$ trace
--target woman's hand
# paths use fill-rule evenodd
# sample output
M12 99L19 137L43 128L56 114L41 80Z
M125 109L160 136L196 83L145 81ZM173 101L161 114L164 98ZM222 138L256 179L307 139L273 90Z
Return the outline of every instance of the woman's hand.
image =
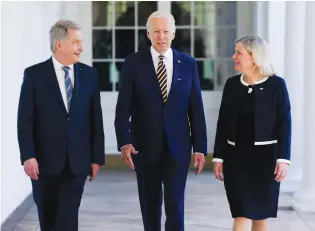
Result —
M223 181L223 163L218 162L214 162L214 164L213 171L215 176L218 180Z
M287 163L278 162L276 165L274 174L276 175L275 180L278 182L282 181L286 176L287 174L287 170L289 166Z

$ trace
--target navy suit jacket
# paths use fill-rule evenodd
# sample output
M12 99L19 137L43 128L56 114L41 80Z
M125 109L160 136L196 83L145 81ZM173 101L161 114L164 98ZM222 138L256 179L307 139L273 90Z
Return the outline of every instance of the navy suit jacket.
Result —
M90 163L104 164L105 153L104 152L104 137L102 113L100 103L100 92L98 86L98 78L97 71L93 68L82 63L75 63L74 68L75 83L71 105L70 112L68 113L64 104L58 83L52 60L51 58L46 61L32 66L25 69L24 73L24 77L21 89L18 113L18 138L20 150L20 156L22 165L26 159L36 158L39 164L39 169L40 173L49 174L59 174L63 169L68 158L71 171L76 175L88 175L90 172Z
M163 144L166 139L171 156L178 162L187 163L190 161L191 149L196 152L207 154L207 139L205 118L200 85L196 61L191 57L173 49L173 73L171 86L166 105L162 102L162 94L157 79L157 75L154 66L150 49L129 55L126 59L121 73L120 88L116 108L115 126L118 146L118 151L124 144L132 144L138 152L137 158L144 161L151 161L163 152Z
M291 109L288 91L284 79L275 75L274 75L265 82L263 89L253 91L255 104L254 109L255 142L277 141L275 150L275 154L278 159L283 159L290 160L291 152ZM228 141L235 144L237 129L238 109L242 103L242 99L244 92L243 87L240 81L241 75L236 75L228 79L224 87L217 125L217 129L215 141L214 154L214 158L224 159L228 146Z

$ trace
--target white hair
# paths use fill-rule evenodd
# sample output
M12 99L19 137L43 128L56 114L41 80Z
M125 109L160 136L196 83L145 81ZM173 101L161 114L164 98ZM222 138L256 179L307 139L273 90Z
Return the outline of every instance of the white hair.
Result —
M242 38L241 38L236 41L236 43L241 43L244 48L251 54L254 62L258 67L259 71L262 76L267 77L271 76L275 74L275 72L270 60L269 53L269 47L267 42L263 39L257 36L246 36Z
M70 29L74 29L79 30L82 28L75 22L70 20L59 20L52 26L49 32L50 36L50 48L53 53L55 52L55 47L57 39L58 40L62 40L66 38L68 33L69 28Z
M150 32L151 30L151 22L152 18L163 18L167 20L169 22L172 29L173 34L176 31L175 20L172 14L168 12L158 11L154 11L149 17L146 24L147 31Z

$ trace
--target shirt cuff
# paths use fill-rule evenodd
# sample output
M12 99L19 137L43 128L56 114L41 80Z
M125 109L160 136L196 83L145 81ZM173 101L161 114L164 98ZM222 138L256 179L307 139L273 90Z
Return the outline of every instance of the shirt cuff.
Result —
M204 155L205 154L198 152L193 153L196 154Z
M277 163L281 162L282 163L288 163L286 164L291 165L290 160L284 159L277 159Z
M214 158L213 157L212 162L223 163L223 159L218 158Z

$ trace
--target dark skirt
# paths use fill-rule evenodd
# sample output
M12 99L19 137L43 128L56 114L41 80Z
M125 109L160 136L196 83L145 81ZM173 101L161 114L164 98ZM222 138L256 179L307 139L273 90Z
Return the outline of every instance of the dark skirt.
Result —
M228 155L225 157L223 167L224 183L231 212L233 218L240 217L256 220L260 220L272 217L277 217L278 203L280 183L276 182L274 173L276 162L275 152L276 144L270 145L238 147L229 145Z

